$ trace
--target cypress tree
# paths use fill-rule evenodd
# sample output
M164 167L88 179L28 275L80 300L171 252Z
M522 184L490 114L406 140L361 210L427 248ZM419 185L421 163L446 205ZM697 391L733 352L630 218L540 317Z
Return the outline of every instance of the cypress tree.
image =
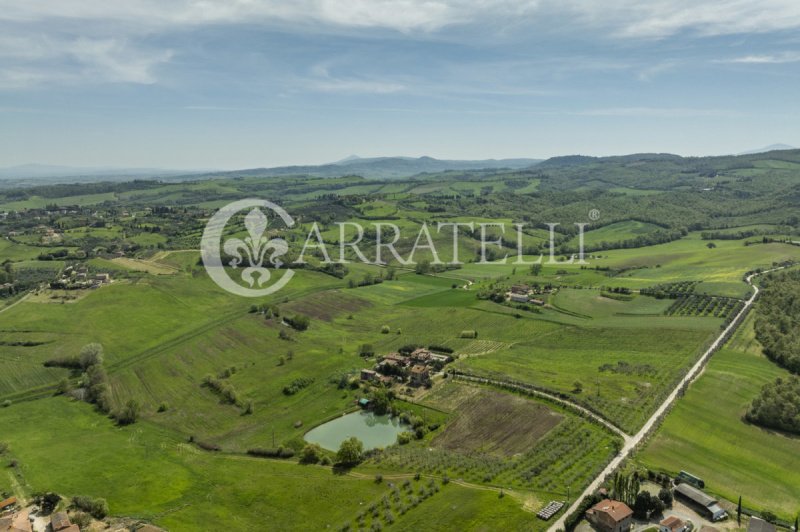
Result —
M742 505L742 501L741 494L739 497L737 509L737 518L738 526L741 527L741 517Z

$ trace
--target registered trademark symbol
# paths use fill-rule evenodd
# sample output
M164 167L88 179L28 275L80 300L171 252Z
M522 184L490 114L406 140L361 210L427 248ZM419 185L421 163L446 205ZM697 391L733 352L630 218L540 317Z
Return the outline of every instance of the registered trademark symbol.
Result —
M593 221L597 221L600 217L600 211L597 209L593 209L591 210L590 210L588 215L589 219Z

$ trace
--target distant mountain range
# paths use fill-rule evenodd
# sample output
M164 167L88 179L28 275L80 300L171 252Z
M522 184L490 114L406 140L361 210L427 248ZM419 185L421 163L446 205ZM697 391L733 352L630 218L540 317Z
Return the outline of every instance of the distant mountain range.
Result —
M798 148L789 145L783 144L773 144L763 148L750 150L738 153L737 155L748 155L768 152L772 151L787 150L793 150Z
M128 178L162 176L186 174L188 170L171 170L151 168L125 168L103 167L76 167L56 165L32 164L27 164L12 167L0 168L0 179L51 178L68 177L72 178L89 177L124 177Z
M337 162L320 165L292 166L246 169L227 172L213 172L214 177L232 177L247 176L266 177L300 175L322 177L338 177L346 175L358 175L366 178L385 179L403 178L425 173L434 173L448 171L460 171L490 169L519 169L531 167L541 162L541 159L529 159L525 158L513 159L463 160L443 160L425 156L417 158L396 156L392 157L360 158L356 156L351 156Z
M444 160L425 156L416 158L404 156L364 158L353 155L335 162L319 165L286 166L225 171L197 170L171 170L152 168L77 167L33 164L4 168L0 168L0 185L4 188L33 186L42 184L108 181L127 181L135 179L159 179L167 181L192 180L214 178L300 176L335 177L355 175L371 179L398 179L429 173L438 173L452 171L499 170L504 169L517 170L535 167L544 169L580 166L600 161L617 162L636 161L663 162L684 160L680 155L658 153L602 157L574 155L554 157L546 160L526 158L471 160ZM790 150L795 148L785 144L776 144L760 149L743 152L739 156L767 153L771 151ZM709 159L705 157L689 159Z

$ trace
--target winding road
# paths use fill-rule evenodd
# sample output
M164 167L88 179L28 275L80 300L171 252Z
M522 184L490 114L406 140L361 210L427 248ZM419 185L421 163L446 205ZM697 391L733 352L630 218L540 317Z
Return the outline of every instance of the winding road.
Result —
M563 530L566 517L575 511L584 497L593 493L599 489L605 478L613 473L619 466L659 423L662 418L677 399L682 389L690 384L701 375L706 364L714 353L726 342L730 335L738 326L758 296L759 288L751 282L754 277L762 274L782 269L785 267L781 267L750 275L744 280L754 289L753 293L736 316L711 345L689 371L684 379L669 395L647 421L636 435L626 438L623 448L576 499L564 513L550 526L549 531Z

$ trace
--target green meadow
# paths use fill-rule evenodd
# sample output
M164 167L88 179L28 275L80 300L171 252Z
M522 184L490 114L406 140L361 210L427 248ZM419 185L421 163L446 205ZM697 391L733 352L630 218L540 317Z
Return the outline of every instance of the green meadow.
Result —
M752 425L744 421L744 414L762 386L787 373L765 358L752 335L752 318L724 349L715 354L704 373L672 410L657 434L637 457L637 461L652 469L674 473L684 469L704 479L708 491L734 502L741 496L745 507L761 510L769 510L790 521L798 510L797 502L800 498L800 441L797 437L781 434Z

